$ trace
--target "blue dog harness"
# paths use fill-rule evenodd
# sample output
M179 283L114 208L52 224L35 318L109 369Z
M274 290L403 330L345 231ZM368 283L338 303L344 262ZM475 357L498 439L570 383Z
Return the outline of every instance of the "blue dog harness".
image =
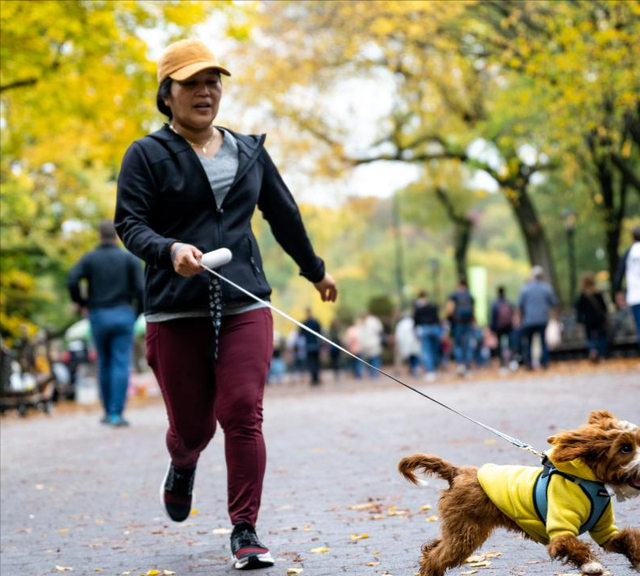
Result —
M568 480L578 485L588 498L591 506L590 515L586 522L580 527L579 534L582 534L593 529L604 513L611 500L611 498L603 483L583 479L573 475L560 471L549 461L545 454L542 461L544 469L537 479L533 489L533 500L535 509L541 521L546 525L546 521L548 506L548 498L547 493L550 480L554 474L559 475Z

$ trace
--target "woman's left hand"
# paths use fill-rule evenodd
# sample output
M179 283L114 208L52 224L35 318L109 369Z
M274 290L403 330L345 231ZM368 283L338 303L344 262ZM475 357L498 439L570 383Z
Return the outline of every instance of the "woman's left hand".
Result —
M333 278L329 274L325 274L324 278L321 281L314 283L315 288L317 289L320 294L321 298L323 302L335 302L337 298L338 294L337 286Z

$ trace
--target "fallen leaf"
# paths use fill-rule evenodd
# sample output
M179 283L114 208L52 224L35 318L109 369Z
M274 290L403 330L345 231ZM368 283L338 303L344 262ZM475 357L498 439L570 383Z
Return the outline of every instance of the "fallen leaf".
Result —
M174 571L167 570L163 570L163 575L166 576L172 576L176 574Z
M349 506L348 508L352 510L363 510L373 508L378 506L377 504L373 503L369 503L365 504L362 504Z
M103 571L103 569L101 568L94 568L94 572L99 573Z
M483 567L487 567L491 565L492 563L489 561L482 561L478 562L470 563L470 567L476 568Z
M63 566L55 565L55 569L59 572L68 572L73 571L73 568L71 567L67 567Z
M155 569L151 569L147 571L146 576L158 576L160 573L160 571Z
M482 555L475 555L468 557L465 561L464 559L464 563L469 563L478 562L484 560L484 556Z
M326 547L321 547L315 548L310 550L310 553L325 553L329 551L329 548L325 546Z
M300 568L288 568L286 572L287 575L297 575L302 573L304 569Z
M38 491L44 490L45 486L46 485L40 484L36 484L35 487Z
M493 551L489 551L482 554L485 558L494 558L502 556L502 554L501 552Z
M217 528L212 531L212 533L215 535L227 535L231 533L232 531L231 529L227 528Z
M69 529L60 529L59 532L62 533L69 533Z
M369 562L365 565L370 566L376 566L380 565L381 562L380 561L377 561L373 562Z
M424 520L427 522L437 522L438 520L438 516L434 515L428 517Z
M422 511L427 511L432 509L432 505L428 504L421 506L420 509Z
M351 534L350 539L353 540L357 540L368 539L369 537L370 536L366 533L364 533L360 535L355 534Z
M464 571L460 572L461 575L466 576L468 576L479 573L478 572L478 570L467 570L469 571Z
M191 515L197 515L198 513L198 509L194 508L191 511Z
M104 524L105 520L101 518L97 518L93 521L96 522L94 523L99 525Z

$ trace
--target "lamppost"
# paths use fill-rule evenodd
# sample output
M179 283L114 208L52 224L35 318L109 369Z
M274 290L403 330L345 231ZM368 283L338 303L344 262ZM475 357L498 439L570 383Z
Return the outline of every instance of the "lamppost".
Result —
M431 258L429 261L432 273L432 280L433 288L432 286L433 302L436 304L438 304L440 298L439 281L439 276L440 266L438 258Z
M568 257L569 271L569 291L570 305L575 301L576 273L574 237L576 225L576 213L572 210L565 210L563 213L564 224L567 236Z
M392 213L395 247L396 288L398 295L398 299L400 310L404 310L405 306L404 281L403 264L403 256L401 232L398 194L396 191L392 197Z

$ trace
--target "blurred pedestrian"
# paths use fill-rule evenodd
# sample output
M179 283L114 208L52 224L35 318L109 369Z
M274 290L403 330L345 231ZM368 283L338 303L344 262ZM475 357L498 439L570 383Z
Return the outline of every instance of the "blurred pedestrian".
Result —
M417 375L418 369L420 362L421 346L415 328L414 317L410 312L406 311L402 315L395 328L394 334L396 354L400 362L408 366L409 375L413 377Z
M450 295L447 304L447 316L451 325L453 341L453 351L457 366L457 371L458 375L463 376L469 372L471 363L473 356L472 341L474 334L474 322L475 318L474 307L475 303L473 298L469 291L467 282L465 278L461 278L458 283L457 289Z
M312 283L323 301L336 301L338 288L312 247L296 204L264 146L265 136L247 136L213 124L222 98L221 74L230 75L205 45L192 39L170 44L158 61L156 105L169 121L161 129L132 143L124 156L118 181L116 227L127 248L146 261L147 354L165 399L169 423L167 442L170 459L160 490L163 509L173 521L182 522L191 514L192 492L199 457L212 438L218 422L224 430L229 516L232 524L231 549L236 570L274 565L273 557L256 535L255 525L259 514L267 455L262 430L264 389L273 348L273 323L270 308L204 271L199 262L204 253L227 246L234 258L221 269L225 277L261 299L270 299L271 289L263 269L258 242L250 226L257 207L268 222L278 243L296 263L302 276Z
M344 336L344 348L356 356L360 356L361 351L360 346L360 333L362 321L359 316L346 330ZM360 361L351 356L349 358L349 365L353 374L356 379L361 379L363 371L362 369L363 365Z
M575 305L577 321L584 325L589 357L591 361L595 362L606 357L607 351L608 312L606 303L601 292L597 290L596 280L594 274L586 271L581 278L580 293Z
M421 359L423 363L427 380L432 381L436 378L436 370L439 362L440 350L440 344L442 333L437 306L430 301L428 293L421 289L414 304L414 311L413 316L416 334L420 342L421 350Z
M505 368L509 362L511 357L511 337L514 327L514 306L506 297L504 286L499 286L497 290L497 296L491 306L491 315L490 328L495 335L497 340L497 348L499 359L500 367Z
M625 253L620 260L615 279L614 285L617 295L617 304L621 309L625 304L629 306L633 315L635 321L638 338L638 343L640 347L640 225L634 227L632 231L633 244ZM626 283L626 293L622 291L623 283Z
M133 330L136 319L143 309L143 275L140 261L131 254L118 247L116 232L111 220L103 220L99 226L100 245L84 255L69 273L67 283L71 298L81 313L87 311L98 358L98 371L101 399L104 412L102 423L118 427L129 426L128 421L123 417L127 396L134 338ZM80 285L86 280L86 295Z
M531 273L531 279L521 289L518 301L518 306L521 318L521 331L524 361L526 368L530 370L533 366L532 359L532 342L534 335L538 334L542 350L540 362L543 368L548 367L549 355L545 334L548 323L558 305L558 301L552 286L544 280L544 269L540 266L533 266Z
M274 329L273 343L274 341L272 359L268 374L267 383L272 384L280 384L284 375L286 372L286 365L283 357L286 349L286 342L284 336Z
M362 359L368 362L371 366L367 367L370 378L378 378L379 373L371 367L380 368L382 364L382 356L384 333L384 328L380 319L371 312L368 312L363 315L359 333L359 345Z
M340 378L341 360L342 352L336 347L329 345L329 350L328 350L331 368L333 372L334 378L337 382ZM340 321L335 317L330 324L329 333L329 339L340 346L344 347L341 338Z
M318 337L304 329L301 333L305 341L306 364L310 377L311 386L316 386L320 384L320 341ZM302 323L303 325L317 333L321 333L321 325L313 315L311 308L307 308L305 320Z

